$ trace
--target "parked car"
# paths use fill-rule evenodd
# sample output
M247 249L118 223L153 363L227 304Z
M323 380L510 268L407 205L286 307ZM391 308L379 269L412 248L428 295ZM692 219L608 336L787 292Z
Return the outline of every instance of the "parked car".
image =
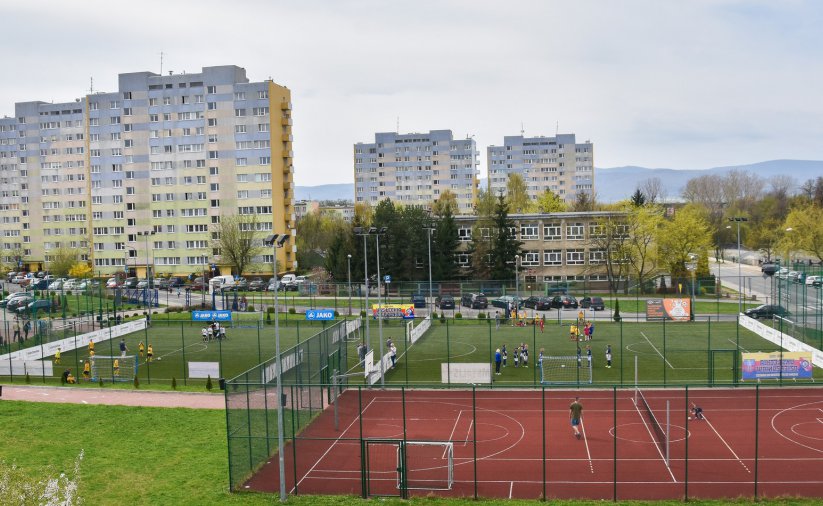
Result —
M493 307L497 307L502 309L513 308L521 309L524 304L524 300L519 297L509 295L505 295L492 300L491 303Z
M249 291L262 291L266 288L266 284L263 279L258 277L259 278L255 278L249 283L248 288Z
M7 282L11 282L18 273L15 271L9 271L6 276L6 280Z
M15 311L19 314L32 314L36 315L41 312L49 312L51 309L51 301L48 299L38 299L40 300L33 301L25 305L18 306Z
M0 301L0 308L7 307L7 305L16 299L27 297L32 297L28 292L15 292L4 299Z
M468 294L464 294L461 299L461 305L467 307L474 309L486 309L488 306L488 299L484 294L480 293L470 293Z
M580 300L580 308L589 308L593 310L605 310L605 305L602 297L585 297Z
M155 280L155 285L158 290L168 290L168 286L169 282L168 278L162 278Z
M538 310L547 310L551 308L551 299L545 297L535 296L531 296L524 300L523 305L524 307L533 309Z
M105 287L108 288L116 288L122 285L122 283L116 278L109 278L106 283Z
M274 278L271 278L266 288L266 291L274 291L278 289L280 285L280 284L276 277L272 277Z
M249 282L244 277L240 277L235 281L235 285L234 290L241 291L248 291L249 287Z
M777 274L780 279L785 279L787 278L789 273L789 269L785 267L781 267L777 273Z
M10 283L19 284L24 280L26 279L25 275L23 274L18 274L14 276Z
M280 280L280 289L284 291L292 290L296 291L298 289L297 282L297 276L294 274L284 274Z
M154 279L148 280L150 279L141 279L143 280L139 280L136 286L137 289L144 289L148 288L150 289L155 288L155 281Z
M411 297L411 301L415 309L416 308L425 308L427 304L425 296L421 294L413 294Z
M64 291L71 290L77 290L80 282L76 279L72 278L70 278L63 283L63 289Z
M169 277L168 280L168 284L167 289L170 291L174 289L175 290L184 286L185 284L185 279L181 277Z
M776 316L786 317L789 313L786 309L778 305L765 305L765 304L757 307L748 309L744 311L745 315L755 319L764 318L772 318Z
M806 286L820 286L820 282L823 277L817 275L813 275L811 276L807 276L805 282ZM815 285L815 283L816 282L819 284Z
M63 289L63 285L64 279L60 278L48 284L48 290L57 291L61 290Z
M449 295L444 295L436 297L435 302L436 307L442 310L445 309L455 309L455 301L453 296Z
M29 285L32 290L44 290L48 289L50 282L47 280L43 279L39 279Z
M578 308L578 302L575 297L568 295L563 295L561 296L555 296L552 300L552 308L567 309Z
M6 309L10 311L16 311L18 307L25 306L34 301L34 297L27 295L22 297L18 297L8 302Z
M132 289L137 288L137 286L140 280L136 277L129 277L124 280L123 284L123 288Z
M768 262L761 265L761 272L769 276L772 276L779 271L779 265L772 263Z
M212 277L209 281L209 285L213 291L219 293L225 291L229 291L236 288L236 281L233 275L221 275Z
M196 277L193 281L189 288L193 291L202 291L206 289L206 283L204 278L202 277Z
M790 271L788 274L786 279L787 279L791 282L795 282L796 284L800 280L802 273L798 271Z

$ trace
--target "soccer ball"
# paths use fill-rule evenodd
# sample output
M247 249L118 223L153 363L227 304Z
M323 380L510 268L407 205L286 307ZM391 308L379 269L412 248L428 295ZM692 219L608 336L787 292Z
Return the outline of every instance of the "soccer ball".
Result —
M158 361L162 360L162 357L158 357L157 359Z
M561 368L565 368L565 364L561 364Z

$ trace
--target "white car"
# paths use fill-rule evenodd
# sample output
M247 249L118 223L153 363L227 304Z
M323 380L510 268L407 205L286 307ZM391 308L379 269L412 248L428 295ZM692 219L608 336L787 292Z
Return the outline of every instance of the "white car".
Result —
M60 290L63 288L63 284L64 280L61 278L50 283L48 287L48 290Z
M73 290L78 289L79 283L80 282L76 279L71 278L73 279L69 279L63 283L63 290Z
M11 282L15 284L19 284L23 282L26 278L25 275L15 275Z
M821 280L823 280L823 276L814 275L810 276L807 276L805 282L806 286L814 286L816 281L818 282L817 284L819 285Z

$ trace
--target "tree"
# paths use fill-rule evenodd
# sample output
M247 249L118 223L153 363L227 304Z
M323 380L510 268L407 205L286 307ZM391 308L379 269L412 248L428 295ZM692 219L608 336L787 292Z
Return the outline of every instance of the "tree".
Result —
M3 254L0 258L0 273L5 274L12 271L18 271L18 260L25 258L25 253L23 249L19 247L16 247L12 249L4 249Z
M212 239L213 247L219 251L220 263L231 266L234 273L238 275L244 274L247 268L251 266L254 258L262 254L264 250L262 246L263 233L258 230L259 224L257 214L236 214L221 217L219 222L212 225Z
M515 273L515 267L513 263L515 260L515 256L521 254L523 242L517 240L513 232L514 228L514 222L509 219L507 210L508 206L501 195L495 208L494 223L495 231L490 254L490 273L493 279L501 280L505 280L513 278Z
M446 205L443 201L445 194L453 194L448 190L435 202L434 209L435 218L433 224L435 229L432 233L432 278L438 280L451 280L457 278L458 272L455 257L458 247L457 226L453 216L457 209L456 200L452 199L453 205Z
M447 189L435 201L432 206L432 213L442 217L448 212L453 216L458 213L457 197L454 193Z
M494 211L496 202L496 198L493 194L490 189L479 189L474 206L476 216L490 216L494 214Z
M647 279L658 271L658 260L656 240L660 229L664 222L662 208L655 205L647 205L628 213L626 222L628 241L626 246L627 258L631 267L631 272L637 277L638 285L642 288Z
M781 243L788 252L795 251L802 251L814 257L819 261L823 262L823 208L812 204L793 209L786 218L785 229L792 228Z
M348 225L339 215L332 213L309 213L298 220L296 227L299 233L296 238L298 250L297 256L298 264L302 269L310 269L314 267L324 265L327 252L338 231L347 229Z
M712 244L712 236L709 225L700 208L692 205L687 205L675 213L672 219L664 222L659 231L657 241L659 249L659 256L673 278L684 278L688 276L685 266L690 254L705 255L706 251Z
M73 278L84 278L92 276L93 270L91 266L90 266L88 262L80 261L82 262L76 262L69 271L68 275Z
M510 173L507 183L507 191L506 200L508 207L508 212L518 214L531 212L533 205L527 191L527 187L521 175L517 173Z
M564 201L557 195L549 189L547 189L537 198L536 205L538 212L543 213L549 213L562 212L566 211L567 207Z
M649 204L659 203L665 200L667 196L667 192L665 186L659 177L652 177L644 180L639 183L638 188L642 193Z
M626 217L620 216L607 216L597 220L596 224L589 236L589 250L593 253L602 255L602 262L596 265L598 269L601 264L605 268L608 280L610 293L615 292L619 287L619 283L626 275L629 267L628 256L628 235L626 231Z
M635 191L630 198L631 204L635 207L642 207L646 202L646 197L639 187Z
M585 191L576 193L575 201L572 206L572 211L583 212L591 211L595 210L596 204L596 200L594 195Z
M80 256L80 251L76 249L63 246L51 252L51 260L49 266L50 273L57 277L65 277L69 276L69 272L75 264Z

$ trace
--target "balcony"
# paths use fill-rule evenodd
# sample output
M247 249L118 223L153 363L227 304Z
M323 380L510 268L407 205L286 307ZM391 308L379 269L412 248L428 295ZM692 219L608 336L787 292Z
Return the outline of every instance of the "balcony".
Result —
M291 126L292 124L292 119L289 117L282 117L281 120L281 125L284 126Z
M293 140L293 136L290 134L284 134L286 133L282 134L281 139L284 142L292 142Z
M292 106L291 102L288 102L284 101L280 103L280 106L281 110L289 110L293 107Z

